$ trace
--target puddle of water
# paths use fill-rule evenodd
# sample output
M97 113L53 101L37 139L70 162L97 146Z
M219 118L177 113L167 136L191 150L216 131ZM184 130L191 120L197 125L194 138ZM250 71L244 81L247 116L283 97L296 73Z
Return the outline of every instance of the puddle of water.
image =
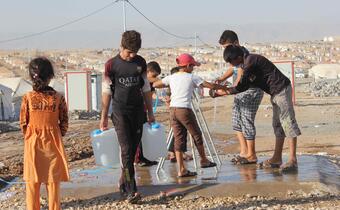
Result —
M155 174L156 166L154 166L147 168L137 168L136 175L138 185L161 185L181 183L193 184L212 183L227 183L250 182L319 182L335 187L340 191L340 169L339 160L333 160L325 156L305 155L298 156L299 166L298 173L281 175L278 170L270 169L257 169L255 165L245 165L241 166L232 164L226 157L222 157L223 163L218 173L215 172L214 168L199 170L197 178L191 179L177 179L177 173L176 164L165 160L164 169L160 171L159 177ZM74 189L86 187L97 188L104 187L117 186L120 174L120 169L94 169L90 170L77 172L72 173L72 182L64 183L62 184L62 188L67 189ZM192 162L187 163L188 169L194 171L193 160ZM262 156L263 160L266 158Z

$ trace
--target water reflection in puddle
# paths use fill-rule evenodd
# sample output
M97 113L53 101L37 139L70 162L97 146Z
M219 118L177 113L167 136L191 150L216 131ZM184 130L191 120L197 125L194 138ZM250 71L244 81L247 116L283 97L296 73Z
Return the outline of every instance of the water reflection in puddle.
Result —
M257 169L256 165L233 165L228 157L222 157L223 163L218 173L217 174L213 168L209 169L199 170L196 178L177 179L176 163L165 162L164 169L160 171L159 176L155 174L156 166L142 168L138 167L136 174L138 185L157 185L177 183L188 183L192 184L211 183L226 183L249 182L320 182L340 189L340 171L339 160L329 158L325 156L305 155L298 156L299 165L299 169L297 173L291 174L286 174L282 175L277 169ZM71 173L72 181L73 182L63 183L62 188L102 187L117 186L120 174L120 169L96 168ZM187 164L189 170L194 170L193 163L192 161Z

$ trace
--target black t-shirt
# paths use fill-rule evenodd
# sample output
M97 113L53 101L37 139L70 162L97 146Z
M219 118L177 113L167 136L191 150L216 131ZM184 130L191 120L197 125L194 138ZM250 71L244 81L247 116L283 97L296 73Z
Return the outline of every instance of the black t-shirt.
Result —
M113 110L119 110L123 111L144 109L144 102L141 88L143 87L144 81L142 75L146 70L146 62L144 58L138 55L137 55L130 61L123 60L119 54L114 57L106 62L105 67L105 75L111 79L112 83L112 99Z
M151 92L155 92L157 90L153 87L153 83L150 82L150 84Z
M267 93L272 96L277 94L290 84L290 80L276 67L273 63L263 56L255 54L246 54L244 58L244 63L241 67L244 71L243 75L239 83L235 87L231 88L231 93L234 94L247 90L250 86L257 87L261 89Z

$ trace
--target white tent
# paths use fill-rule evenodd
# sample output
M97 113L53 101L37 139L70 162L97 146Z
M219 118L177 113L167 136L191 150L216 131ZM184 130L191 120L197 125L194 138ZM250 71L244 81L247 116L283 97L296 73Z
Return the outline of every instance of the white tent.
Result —
M316 79L338 79L340 74L340 65L338 64L320 64L313 67L309 70L309 77L312 77Z
M15 77L11 78L0 78L0 84L1 84L9 88L13 91L13 99L14 101L17 97L21 97L28 92L32 90L32 86L30 82L27 81L20 77Z
M11 89L0 84L0 121L11 120L13 116L13 112L12 97L12 91Z
M50 86L55 90L60 93L60 94L65 95L65 87L64 83L59 81L55 79L52 79L49 85Z
M12 99L13 113L12 111L13 120L18 120L19 118L21 103L22 96L26 94L28 92L32 90L32 86L31 86L30 82L27 81L20 77L16 77L12 78L1 78L0 81L0 85L2 85L12 90Z

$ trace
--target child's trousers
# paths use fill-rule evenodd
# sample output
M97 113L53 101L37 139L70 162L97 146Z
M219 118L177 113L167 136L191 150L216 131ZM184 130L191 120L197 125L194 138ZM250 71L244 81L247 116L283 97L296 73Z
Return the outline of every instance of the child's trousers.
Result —
M40 189L41 183L26 182L26 209L29 210L40 210ZM60 182L52 182L50 183L45 183L48 196L48 204L49 210L59 210L61 209L60 204Z

